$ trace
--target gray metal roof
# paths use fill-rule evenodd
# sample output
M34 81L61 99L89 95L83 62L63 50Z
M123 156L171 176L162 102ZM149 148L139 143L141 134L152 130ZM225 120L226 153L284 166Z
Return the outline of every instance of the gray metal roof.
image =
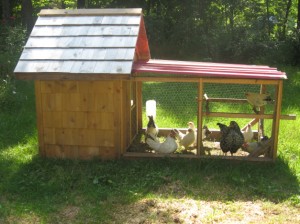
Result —
M42 79L44 73L107 74L131 74L133 61L135 57L142 59L150 59L150 54L141 9L81 9L75 10L42 10L21 55L20 59L14 71L19 78ZM137 49L140 45L141 50ZM33 74L39 73L38 76Z

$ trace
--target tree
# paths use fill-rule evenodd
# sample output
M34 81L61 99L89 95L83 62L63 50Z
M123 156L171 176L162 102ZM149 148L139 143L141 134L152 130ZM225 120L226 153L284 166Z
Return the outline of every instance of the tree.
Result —
M282 32L282 39L285 39L286 33L287 24L289 15L291 8L292 4L292 0L288 0L287 3L286 8L285 15L283 23Z
M28 32L31 32L32 29L34 24L33 13L33 8L32 1L30 0L22 0L22 9L21 11L22 15L22 19L23 23L26 27Z
M300 0L298 0L297 13L297 29L300 30Z
M85 8L85 0L77 0L77 8Z
M10 12L10 1L8 0L2 0L2 20L6 22L8 22L10 18L11 13Z

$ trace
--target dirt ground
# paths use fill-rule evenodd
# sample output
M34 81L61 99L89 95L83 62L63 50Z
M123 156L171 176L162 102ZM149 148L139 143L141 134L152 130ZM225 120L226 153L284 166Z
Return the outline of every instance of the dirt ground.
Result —
M151 153L155 153L155 151L150 148L145 142L143 134L138 134L140 135L136 137L131 145L127 151L128 152ZM203 142L204 149L205 151L205 155L222 156L224 155L220 148L219 142L209 141L210 140L206 140L204 141ZM178 143L178 148L175 152L175 154L191 154L196 155L196 146L192 147L189 147L189 149L186 149L183 147ZM250 154L240 149L233 155L236 156L247 156ZM160 142L163 142L165 138L164 137L160 137ZM227 153L227 156L230 156L230 153Z
M164 195L166 191L175 191L178 197L170 199L170 198L157 197L154 199L144 199L129 205L118 206L114 213L114 219L113 223L122 223L139 224L143 223L147 224L172 223L190 224L211 223L220 223L224 224L235 223L243 224L258 223L300 223L300 208L297 208L290 206L257 200L258 201L236 201L232 202L212 201L197 200L185 197L185 193L181 188L180 183L172 183L159 189L158 194Z
M300 219L299 210L274 204L270 205L266 205L262 202L258 201L240 201L230 204L214 201L206 202L208 201L199 201L187 198L167 200L161 199L155 200L149 199L145 199L124 208L120 209L120 213L115 214L115 223L130 223L134 224L145 223L182 223L186 224L191 223L292 223L300 223Z

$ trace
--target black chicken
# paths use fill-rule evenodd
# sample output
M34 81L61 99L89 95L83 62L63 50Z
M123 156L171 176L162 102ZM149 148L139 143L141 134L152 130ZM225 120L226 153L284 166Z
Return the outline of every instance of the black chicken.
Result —
M243 145L244 141L244 137L238 125L235 121L231 121L229 126L223 125L225 124L217 123L217 124L220 128L221 136L220 145L221 149L225 154L226 155L229 150L232 156L234 152L235 154L239 148Z

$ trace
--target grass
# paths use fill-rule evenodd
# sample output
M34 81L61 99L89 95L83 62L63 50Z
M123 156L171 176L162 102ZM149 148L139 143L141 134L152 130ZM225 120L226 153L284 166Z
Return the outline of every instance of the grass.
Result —
M46 159L38 157L37 150L34 92L32 82L17 82L17 89L20 99L12 108L0 112L0 223L202 223L300 223L300 216L300 167L299 118L295 121L281 121L279 140L279 154L276 163L257 163L216 160L160 159L149 159L106 161L87 161ZM300 70L296 68L283 68L287 71L289 78L284 85L283 113L293 113L299 115L300 110L298 97L300 89Z

